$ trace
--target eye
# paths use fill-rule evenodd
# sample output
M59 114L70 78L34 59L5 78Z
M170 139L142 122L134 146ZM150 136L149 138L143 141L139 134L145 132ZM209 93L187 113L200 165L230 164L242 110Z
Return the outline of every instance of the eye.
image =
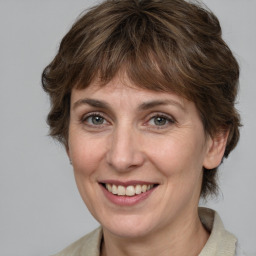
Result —
M103 117L99 116L92 116L87 118L87 122L88 122L94 125L102 125L104 122L105 121Z
M152 118L152 120L154 124L154 125L161 126L165 125L168 121L166 118L162 117L158 116L160 117L156 117Z
M107 121L102 115L95 113L92 114L89 114L83 117L82 119L82 123L84 123L90 126L101 126L109 123Z
M150 118L148 124L151 126L157 126L157 128L164 128L169 125L174 123L175 121L170 117L163 115L154 115L154 116Z

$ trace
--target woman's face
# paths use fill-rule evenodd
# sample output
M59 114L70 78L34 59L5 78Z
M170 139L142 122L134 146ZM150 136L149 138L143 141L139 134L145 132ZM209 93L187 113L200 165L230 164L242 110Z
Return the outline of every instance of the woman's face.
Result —
M85 203L92 214L102 225L104 229L119 236L132 237L140 237L178 225L194 216L197 210L202 180L202 168L207 160L211 139L205 137L203 126L194 103L188 101L172 93L162 93L137 88L127 81L125 86L117 77L104 87L100 87L95 83L85 89L72 91L71 100L68 153L73 163L75 177L79 191Z

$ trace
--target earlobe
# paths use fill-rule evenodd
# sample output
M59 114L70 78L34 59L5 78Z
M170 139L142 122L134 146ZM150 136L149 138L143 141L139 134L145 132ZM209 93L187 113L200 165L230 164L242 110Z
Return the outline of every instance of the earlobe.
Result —
M208 140L207 150L203 165L205 169L212 169L218 167L221 163L226 147L227 139L228 139L229 131L222 131L213 137L209 137Z

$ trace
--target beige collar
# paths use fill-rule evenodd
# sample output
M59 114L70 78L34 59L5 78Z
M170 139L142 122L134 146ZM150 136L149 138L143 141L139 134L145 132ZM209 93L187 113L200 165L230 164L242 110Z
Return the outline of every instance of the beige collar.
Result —
M199 255L200 256L234 256L235 254L236 248L236 244L237 240L235 236L225 230L224 226L217 212L207 208L199 208L199 216L203 225L204 225L207 230L211 233L209 238L207 242Z

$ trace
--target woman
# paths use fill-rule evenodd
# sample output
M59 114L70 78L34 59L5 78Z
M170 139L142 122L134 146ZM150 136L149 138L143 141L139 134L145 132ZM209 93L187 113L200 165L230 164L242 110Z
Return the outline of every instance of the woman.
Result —
M237 245L237 239L225 229L217 213L209 209L198 208L199 198L217 193L216 175L218 167L234 148L239 140L240 117L234 106L238 88L239 68L236 60L221 37L221 29L217 18L209 11L197 5L180 0L109 0L100 4L81 16L63 39L56 57L45 69L42 76L42 83L51 100L51 110L48 116L50 134L64 145L74 169L75 178L81 196L91 213L100 223L101 227L72 244L57 255L62 256L95 255L178 255L240 255Z

